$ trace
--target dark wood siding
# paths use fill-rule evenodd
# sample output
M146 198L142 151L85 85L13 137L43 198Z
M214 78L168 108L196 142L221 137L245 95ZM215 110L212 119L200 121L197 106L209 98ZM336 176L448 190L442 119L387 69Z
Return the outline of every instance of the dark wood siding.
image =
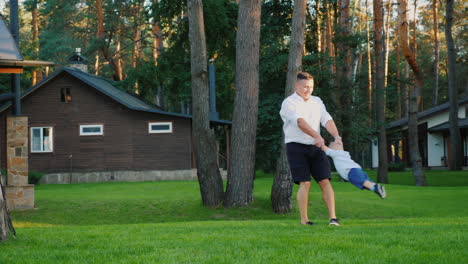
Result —
M22 100L22 112L29 117L29 127L52 126L54 130L54 153L29 153L29 171L54 172L66 172L124 170L162 170L191 169L190 125L191 119L132 110L119 103L65 72L63 72ZM148 134L148 122L160 122L173 121L173 134ZM104 128L104 136L79 136L79 126L87 124L102 124ZM61 102L61 90L64 86L70 88L72 98L72 102ZM5 118L7 110L2 115L0 136L2 149L5 149ZM5 158L1 157L2 167L5 168Z

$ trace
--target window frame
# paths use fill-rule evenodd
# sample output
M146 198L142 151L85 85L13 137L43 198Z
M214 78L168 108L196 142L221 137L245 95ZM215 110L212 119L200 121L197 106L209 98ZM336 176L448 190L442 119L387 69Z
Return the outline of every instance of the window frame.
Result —
M104 136L104 124L82 124L84 125L79 125L79 136ZM85 132L84 133L83 128L90 128L92 127L100 127L101 131L102 132Z
M169 134L173 133L173 122L169 121L167 122L148 122L148 133L151 134ZM152 127L154 125L169 125L169 129L167 130L153 130Z
M61 90L61 102L64 103L68 103L72 101L71 90L71 88L67 86L68 87L61 87L60 92Z
M30 127L30 152L33 153L53 153L54 151L54 137L53 126L41 126L37 127ZM40 151L34 150L33 146L33 130L35 130L36 129L40 129ZM50 140L50 149L49 151L45 151L44 148L44 129L47 129L45 128L50 129L50 136L49 134Z

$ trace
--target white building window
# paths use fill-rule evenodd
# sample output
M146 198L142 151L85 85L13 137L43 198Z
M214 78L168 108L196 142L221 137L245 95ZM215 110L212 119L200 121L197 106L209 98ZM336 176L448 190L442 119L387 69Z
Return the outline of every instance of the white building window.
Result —
M151 122L149 123L148 124L148 130L150 134L153 133L172 133L172 122Z
M53 152L53 128L51 127L31 127L31 152L34 153L44 153Z
M103 135L103 125L80 125L80 136L90 136Z

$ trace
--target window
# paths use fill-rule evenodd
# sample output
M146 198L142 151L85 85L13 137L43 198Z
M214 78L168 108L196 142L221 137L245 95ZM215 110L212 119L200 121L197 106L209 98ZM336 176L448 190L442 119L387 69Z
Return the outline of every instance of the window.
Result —
M103 135L103 125L80 125L80 136L90 136L99 135Z
M53 128L51 127L31 127L31 152L36 153L43 153L52 152L53 150L53 139L52 141L53 133Z
M71 96L71 92L69 87L63 87L65 88L61 88L61 102L71 102L72 98Z
M149 133L172 133L172 122L151 122L148 124L149 128Z

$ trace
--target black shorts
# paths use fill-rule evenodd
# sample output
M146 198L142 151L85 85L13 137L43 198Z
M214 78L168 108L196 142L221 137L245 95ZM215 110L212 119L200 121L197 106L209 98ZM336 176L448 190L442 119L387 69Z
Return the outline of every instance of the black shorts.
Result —
M324 151L314 145L308 145L292 142L286 144L287 151L287 155L292 175L293 181L297 184L311 180L310 174L312 175L316 182L331 178L331 170L329 160Z

